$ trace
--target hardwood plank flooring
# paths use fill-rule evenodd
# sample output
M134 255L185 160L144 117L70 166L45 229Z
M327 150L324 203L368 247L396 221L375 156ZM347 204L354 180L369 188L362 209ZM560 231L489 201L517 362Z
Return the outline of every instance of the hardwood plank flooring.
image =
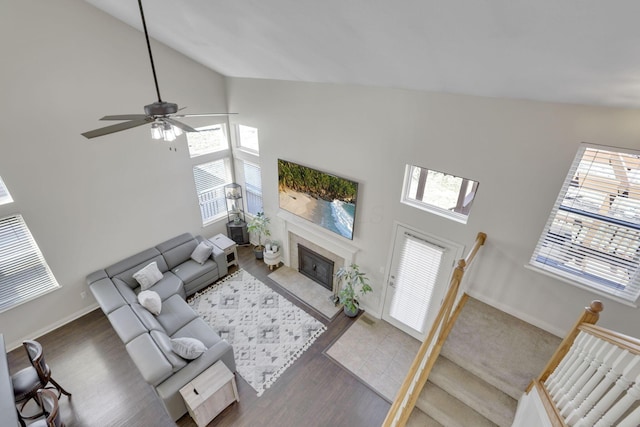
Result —
M368 427L381 425L391 404L323 353L354 321L341 314L329 322L313 309L297 299L266 276L271 272L264 263L255 259L250 247L242 247L237 250L241 267L327 325L328 330L260 397L240 376L236 376L241 402L233 404L211 422L208 426L331 426ZM53 378L74 395L70 400L63 396L60 403L61 413L68 427L137 426L175 426L152 389L142 378L102 311L98 309L60 328L37 339L43 344L46 359L52 370ZM24 349L19 348L8 353L9 367L12 373L29 365ZM181 427L191 427L197 424L186 414L176 424Z

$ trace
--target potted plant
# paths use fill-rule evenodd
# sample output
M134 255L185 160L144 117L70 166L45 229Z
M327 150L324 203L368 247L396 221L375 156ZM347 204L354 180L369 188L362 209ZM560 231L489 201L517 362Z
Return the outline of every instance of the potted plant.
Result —
M341 267L335 274L338 284L342 285L338 294L340 303L344 304L344 313L349 317L355 317L359 310L359 297L372 290L365 273L360 272L357 264L353 263L348 267Z
M265 238L270 236L270 231L268 227L271 218L266 217L263 212L258 212L247 224L247 229L248 231L257 235L258 239L258 245L254 246L254 252L256 259L262 259L264 247L262 243L262 238L265 237Z

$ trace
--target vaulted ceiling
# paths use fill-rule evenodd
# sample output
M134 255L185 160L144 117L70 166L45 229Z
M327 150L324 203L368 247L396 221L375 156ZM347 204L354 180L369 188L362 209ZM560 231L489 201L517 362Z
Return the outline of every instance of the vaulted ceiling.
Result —
M225 76L313 82L329 82L501 97L639 108L640 101L640 1L633 0L339 0L146 0L143 4L150 36ZM142 29L137 0L85 0L139 30ZM141 56L147 56L141 35Z

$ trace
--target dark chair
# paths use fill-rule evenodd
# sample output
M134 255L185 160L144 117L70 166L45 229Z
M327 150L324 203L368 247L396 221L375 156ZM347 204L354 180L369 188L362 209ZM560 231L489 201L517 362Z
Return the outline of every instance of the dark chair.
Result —
M28 426L33 427L64 427L65 425L62 421L60 415L58 403L58 399L53 391L45 389L41 389L37 391L37 397L44 412L46 418L35 421Z
M11 376L13 386L15 401L16 405L21 405L18 413L21 418L28 419L33 419L42 415L42 412L32 416L23 416L21 412L25 405L32 399L40 406L40 401L37 393L39 389L49 388L58 390L57 399L63 394L71 397L71 394L62 388L51 376L51 370L45 361L42 347L38 342L29 340L22 343L26 350L32 366L23 369ZM47 386L50 382L53 386Z

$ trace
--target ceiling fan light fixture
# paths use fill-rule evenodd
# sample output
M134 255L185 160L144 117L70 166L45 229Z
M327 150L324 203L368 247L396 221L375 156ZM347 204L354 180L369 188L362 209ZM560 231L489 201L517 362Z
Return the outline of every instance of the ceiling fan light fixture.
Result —
M152 139L157 140L163 139L164 138L164 134L162 126L162 123L157 121L152 123L151 128L151 135Z
M173 126L169 123L165 122L163 131L164 133L164 140L170 142L175 141L176 139L176 133L174 130L174 126Z

